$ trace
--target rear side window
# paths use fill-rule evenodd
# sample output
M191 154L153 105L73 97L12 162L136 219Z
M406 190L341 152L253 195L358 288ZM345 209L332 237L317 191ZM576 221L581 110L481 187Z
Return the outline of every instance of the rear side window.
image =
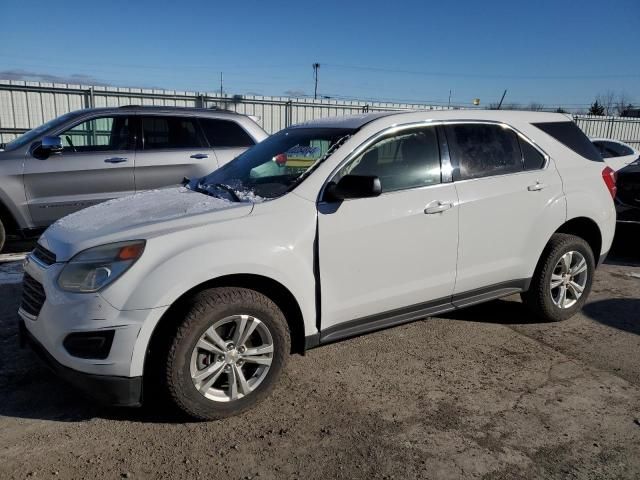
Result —
M210 146L214 148L221 147L248 147L252 146L256 143L243 128L235 122L226 120L216 119L200 119L200 123L203 129Z
M205 146L204 141L199 131L198 124L194 118L184 117L175 117L151 116L142 118L142 126L145 150L184 148L199 148Z
M632 149L626 146L616 142L608 141L594 141L593 143L599 151L603 158L612 158L616 157L632 155L634 153Z
M517 136L512 130L497 125L485 124L457 124L445 126L446 134L453 162L458 164L458 173L454 172L454 180L460 180L484 177L519 172L523 170L522 156Z
M543 168L546 160L544 156L535 148L529 143L520 138L519 137L519 141L522 153L523 162L525 170L535 170Z
M535 123L533 125L553 137L576 153L589 160L599 162L603 162L602 157L595 146L574 122L566 121L568 122L557 122Z

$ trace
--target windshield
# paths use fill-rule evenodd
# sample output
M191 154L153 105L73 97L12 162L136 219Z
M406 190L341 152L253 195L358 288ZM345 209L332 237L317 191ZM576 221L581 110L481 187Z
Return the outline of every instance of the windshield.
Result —
M5 145L5 150L10 150L24 146L26 144L31 142L48 130L67 121L67 120L76 115L73 113L68 113L53 119L33 129L28 131Z
M235 201L269 199L278 197L290 190L302 180L305 173L326 156L332 146L345 137L356 131L352 129L326 128L294 128L284 130L273 135L245 152L224 166L199 180L190 182L189 188L203 193L230 198Z

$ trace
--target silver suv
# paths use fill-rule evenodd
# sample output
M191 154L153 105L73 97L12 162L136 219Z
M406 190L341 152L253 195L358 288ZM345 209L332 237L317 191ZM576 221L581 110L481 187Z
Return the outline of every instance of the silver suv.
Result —
M68 113L50 121L20 136L0 149L0 252L8 235L27 237L38 233L58 219L75 211L106 200L140 191L177 184L185 177L198 178L211 172L268 136L252 119L246 116L222 110L186 108L128 106L124 107L88 109Z

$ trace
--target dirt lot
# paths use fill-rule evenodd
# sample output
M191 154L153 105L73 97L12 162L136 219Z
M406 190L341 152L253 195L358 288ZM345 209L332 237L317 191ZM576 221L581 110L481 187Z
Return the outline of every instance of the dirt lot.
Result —
M151 409L114 410L98 407L49 374L28 351L18 350L15 317L20 295L20 263L0 262L0 478L268 478L640 478L640 230L624 230L624 241L618 239L611 259L598 271L591 299L582 314L559 324L540 324L528 316L516 296L442 317L428 319L315 350L292 359L273 397L243 416L215 423L183 423Z

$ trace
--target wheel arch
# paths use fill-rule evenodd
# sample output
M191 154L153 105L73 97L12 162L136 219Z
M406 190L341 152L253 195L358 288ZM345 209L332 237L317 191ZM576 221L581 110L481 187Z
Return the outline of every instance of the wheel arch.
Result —
M557 229L554 233L562 233L575 235L583 239L588 243L592 250L596 264L597 265L602 253L602 247L603 239L601 230L597 223L593 220L587 217L576 217L567 221Z
M305 338L304 319L300 305L292 293L281 283L271 278L256 274L231 274L214 278L197 285L185 292L173 302L160 318L153 330L147 346L144 362L143 373L150 371L147 367L149 362L153 360L153 351L161 346L163 342L168 340L169 333L176 325L180 318L180 310L189 299L199 292L216 287L235 287L251 289L260 292L272 300L282 311L287 321L290 331L292 353L304 354L305 348Z

